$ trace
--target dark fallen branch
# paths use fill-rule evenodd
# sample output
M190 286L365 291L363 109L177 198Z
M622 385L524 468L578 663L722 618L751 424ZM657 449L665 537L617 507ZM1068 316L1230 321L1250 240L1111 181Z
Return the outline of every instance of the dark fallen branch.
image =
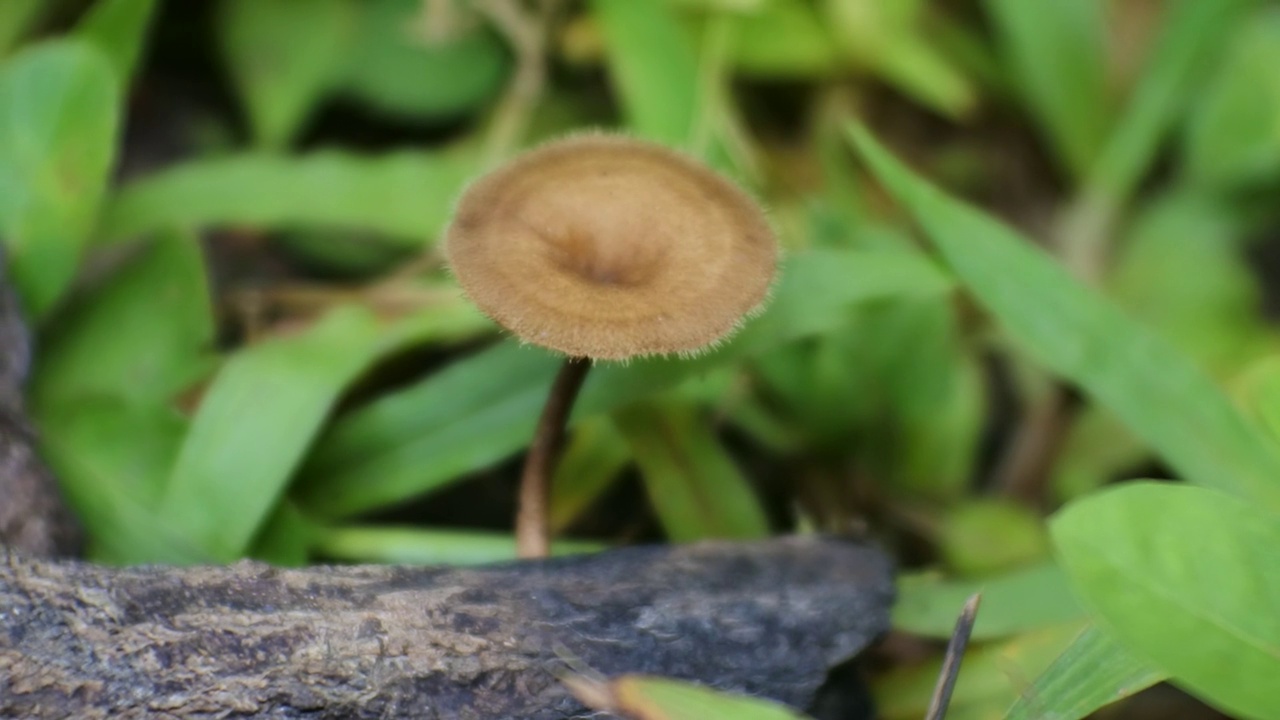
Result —
M889 561L867 544L847 540L794 538L760 543L628 548L598 555L470 569L343 567L284 570L246 561L229 567L115 569L86 564L33 561L11 553L0 567L0 717L9 718L484 718L559 719L586 712L553 677L563 653L607 675L635 672L662 674L805 706L832 665L855 654L887 628L892 589Z

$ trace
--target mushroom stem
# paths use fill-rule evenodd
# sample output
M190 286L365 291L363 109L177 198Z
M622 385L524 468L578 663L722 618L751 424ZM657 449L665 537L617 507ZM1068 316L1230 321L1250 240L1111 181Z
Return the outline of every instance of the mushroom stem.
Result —
M562 366L554 382L540 417L523 468L515 530L517 553L520 558L540 558L549 555L550 537L548 514L548 500L551 478L563 439L566 423L575 400L592 364L588 358L570 357Z

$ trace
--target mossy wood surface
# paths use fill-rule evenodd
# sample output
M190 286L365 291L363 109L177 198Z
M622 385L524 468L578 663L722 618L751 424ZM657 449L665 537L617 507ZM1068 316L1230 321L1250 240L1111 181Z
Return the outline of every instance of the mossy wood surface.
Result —
M0 718L390 718L560 719L587 712L553 676L569 656L606 675L636 672L675 677L806 706L831 666L851 656L888 628L892 568L878 549L850 540L794 538L756 543L713 543L672 547L636 547L593 555L465 570L379 566L279 569L248 561L225 567L114 568L71 562L35 561L9 552L0 566Z

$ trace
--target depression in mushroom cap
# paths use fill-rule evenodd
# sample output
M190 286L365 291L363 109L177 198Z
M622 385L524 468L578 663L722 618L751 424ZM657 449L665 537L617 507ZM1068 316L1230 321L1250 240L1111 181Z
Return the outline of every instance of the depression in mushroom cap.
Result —
M466 294L487 314L523 340L577 357L620 359L649 354L694 353L716 344L766 299L775 270L778 245L758 203L732 183L690 159L660 145L609 135L584 135L550 143L520 156L474 182L462 196L444 240L447 257Z

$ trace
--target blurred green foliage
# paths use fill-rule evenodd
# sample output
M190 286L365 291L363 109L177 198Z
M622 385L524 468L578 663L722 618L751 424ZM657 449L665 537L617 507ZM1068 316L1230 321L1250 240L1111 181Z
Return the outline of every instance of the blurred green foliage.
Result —
M1273 555L1280 531L1278 333L1262 307L1280 281L1261 261L1280 237L1280 7L1265 0L985 0L960 4L911 0L218 0L199 21L214 71L181 65L185 84L228 89L230 100L147 119L148 101L167 90L154 54L183 42L192 10L153 0L46 2L0 2L0 230L14 281L40 339L30 398L45 454L89 533L91 558L111 563L233 561L485 562L512 556L511 536L480 509L446 524L384 519L497 476L527 442L557 359L502 336L458 294L433 249L462 185L486 167L539 140L590 127L610 127L679 147L739 180L767 203L788 253L769 308L719 349L694 359L653 359L597 369L586 384L555 482L551 515L569 553L656 534L677 541L868 525L904 565L895 622L902 632L945 637L964 598L979 589L987 595L950 718L1080 717L1164 679L1241 718L1280 718L1280 584ZM921 717L938 663L901 663L875 680L885 718ZM655 684L677 700L667 718L717 713L713 696ZM158 127L183 139L183 152L140 164ZM284 264L274 276L232 271L240 254ZM609 499L628 490L648 497L645 507ZM1124 483L1141 474L1177 482Z

